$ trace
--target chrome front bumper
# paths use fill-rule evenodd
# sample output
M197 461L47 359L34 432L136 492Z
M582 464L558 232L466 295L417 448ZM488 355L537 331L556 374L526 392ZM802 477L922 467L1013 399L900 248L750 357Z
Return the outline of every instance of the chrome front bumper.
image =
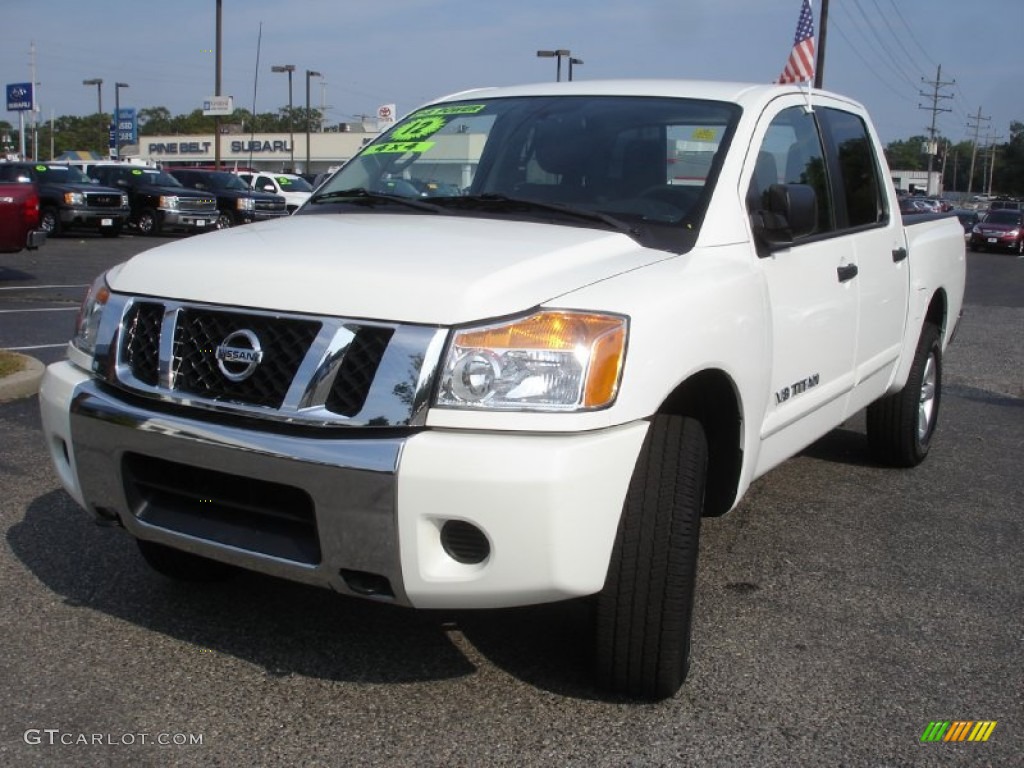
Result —
M155 413L105 393L94 381L78 385L70 408L70 433L83 502L101 520L118 521L134 536L287 579L328 587L340 592L408 604L402 585L395 506L395 476L404 438L349 439L296 437L191 420L168 413Z

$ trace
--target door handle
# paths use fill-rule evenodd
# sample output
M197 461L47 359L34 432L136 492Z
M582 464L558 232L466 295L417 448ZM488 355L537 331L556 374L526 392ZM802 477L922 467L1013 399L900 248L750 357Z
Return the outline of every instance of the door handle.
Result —
M892 259L894 263L900 262L906 259L908 254L906 248L902 247L892 250Z
M845 282L854 278L858 273L858 268L856 264L850 264L837 267L837 274L840 282Z

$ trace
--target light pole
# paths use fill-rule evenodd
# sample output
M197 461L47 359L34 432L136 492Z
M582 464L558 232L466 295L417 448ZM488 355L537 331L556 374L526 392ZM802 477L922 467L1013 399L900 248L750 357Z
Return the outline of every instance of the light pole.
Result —
M568 80L571 81L573 80L573 65L580 65L584 64L582 59L570 57L569 59L568 76Z
M90 86L94 85L97 87L98 105L98 114L103 115L102 102L102 91L101 87L103 83L103 78L94 78L92 79L87 79L82 81L82 85Z
M558 49L554 50L539 50L535 53L538 57L547 58L555 57L557 61L556 70L556 81L560 81L561 77L561 62L563 57L570 57L572 52L567 49Z
M289 111L288 118L290 137L291 161L291 171L294 172L295 163L294 158L294 124L292 80L296 65L288 64L286 65L273 65L271 68L272 72L281 73L287 73L288 77Z
M120 106L119 93L120 89L129 87L129 83L115 82L115 113L114 117L115 135L115 160L120 160L120 154L121 136L120 129Z
M310 106L310 81L311 77L322 77L320 72L307 69L305 72L306 78L306 163L304 171L310 173L310 135L311 129Z

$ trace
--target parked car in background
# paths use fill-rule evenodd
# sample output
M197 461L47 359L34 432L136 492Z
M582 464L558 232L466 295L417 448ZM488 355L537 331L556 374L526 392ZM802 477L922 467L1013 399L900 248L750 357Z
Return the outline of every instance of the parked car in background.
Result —
M969 243L970 250L1008 250L1024 256L1024 214L1018 211L1010 210L990 210L981 222L973 227Z
M288 215L285 197L279 195L253 190L236 174L224 171L182 168L174 168L167 171L186 187L215 195L219 213L216 222L217 229L225 229L236 225L271 219Z
M1007 210L1020 212L1024 212L1024 202L1013 200L994 200L989 203L988 211Z
M964 230L965 236L965 240L969 242L974 226L981 222L981 216L977 210L969 209L954 209L953 212L959 219Z
M218 215L216 200L214 196L185 188L179 181L169 174L159 169L114 162L97 164L89 168L89 175L101 183L125 191L128 195L130 207L130 221L145 235L157 235L166 230L193 232L214 228Z
M253 190L282 195L286 201L286 206L289 213L293 212L309 198L313 190L310 184L299 175L284 173L274 174L269 172L255 171L234 171Z
M63 164L24 162L0 163L0 181L36 183L40 204L40 227L53 237L72 229L89 229L107 237L118 237L130 215L128 196L121 190L96 184L78 168Z
M0 182L0 253L14 253L26 248L33 251L45 242L46 232L39 229L40 217L40 199L34 183L8 183Z

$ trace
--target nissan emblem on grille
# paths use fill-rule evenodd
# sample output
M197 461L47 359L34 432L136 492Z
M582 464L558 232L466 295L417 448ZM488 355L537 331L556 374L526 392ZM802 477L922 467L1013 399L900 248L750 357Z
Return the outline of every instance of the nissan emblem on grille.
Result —
M215 353L218 367L225 377L231 381L238 382L243 381L253 374L263 358L263 352L258 338L255 333L249 330L238 330L228 335L217 348ZM249 346L236 346L232 344L244 340Z

